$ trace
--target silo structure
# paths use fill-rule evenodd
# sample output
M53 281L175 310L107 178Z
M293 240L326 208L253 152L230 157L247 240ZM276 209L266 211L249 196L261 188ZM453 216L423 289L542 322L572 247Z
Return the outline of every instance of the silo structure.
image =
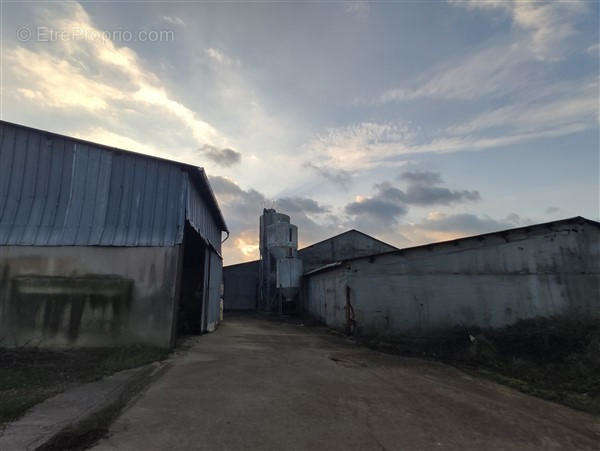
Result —
M278 298L277 306L280 313L286 313L295 311L300 290L300 285L302 274L302 260L296 257L290 258L277 259L276 276L276 286Z
M290 258L297 257L298 235L297 226L289 223L277 222L266 227L266 245L272 255L273 255L277 258Z
M298 227L290 223L290 216L276 212L274 209L265 209L260 219L260 252L261 256L260 271L260 308L264 310L281 312L292 309L298 293L302 266L297 254L298 240Z

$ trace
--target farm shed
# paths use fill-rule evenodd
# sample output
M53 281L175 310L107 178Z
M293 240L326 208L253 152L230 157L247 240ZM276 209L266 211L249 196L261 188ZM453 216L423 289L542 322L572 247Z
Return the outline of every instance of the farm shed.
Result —
M301 249L297 253L302 260L305 272L315 269L326 264L342 260L367 256L397 250L397 248L360 231L352 229L324 240Z
M204 170L193 166L135 153L2 121L0 129L0 346L100 346L143 343L166 347L172 346L177 333L197 333L214 330L219 320L222 274L221 235L227 228Z
M525 318L573 315L600 318L600 223L580 217L426 245L332 263L305 273L303 285L303 310L331 327L364 335L389 336L407 334L424 335L443 328L459 326L501 327Z
M250 262L242 263L226 266L223 269L224 295L223 297L225 310L256 310L257 308L259 285L259 261L252 261Z
M352 229L298 250L298 256L302 261L304 271L309 271L327 264L341 260L372 255L397 250L397 248L359 231ZM259 272L260 260L225 266L223 270L224 280L224 310L257 310L259 306L259 286L260 282Z

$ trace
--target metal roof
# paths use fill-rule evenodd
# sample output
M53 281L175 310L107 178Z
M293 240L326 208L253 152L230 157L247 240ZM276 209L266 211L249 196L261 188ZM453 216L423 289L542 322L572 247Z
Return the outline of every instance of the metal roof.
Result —
M127 151L6 122L0 120L0 245L89 245L112 246L166 246L182 243L185 219L220 253L221 231L228 231L203 169L188 165Z

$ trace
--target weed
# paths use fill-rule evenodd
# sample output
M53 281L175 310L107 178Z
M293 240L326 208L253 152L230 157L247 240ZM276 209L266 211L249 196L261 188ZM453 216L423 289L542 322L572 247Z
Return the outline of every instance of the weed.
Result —
M591 319L554 317L522 320L512 325L496 329L469 328L459 327L436 331L425 337L405 336L386 337L386 345L380 346L381 338L368 339L364 344L384 351L439 360L474 374L479 374L527 393L564 404L568 406L600 415L600 321Z
M113 373L163 359L168 355L168 349L137 345L132 346L109 348L95 348L60 350L47 350L36 348L0 349L0 424L17 418L34 405L63 391L73 385L94 381Z

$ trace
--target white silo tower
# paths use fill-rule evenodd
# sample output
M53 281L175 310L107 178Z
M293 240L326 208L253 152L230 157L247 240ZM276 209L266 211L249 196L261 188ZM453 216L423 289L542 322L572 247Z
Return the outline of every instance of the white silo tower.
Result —
M302 269L302 263L297 254L298 240L298 230L296 225L290 224L290 216L276 212L274 209L264 209L260 221L260 253L261 257L260 270L260 306L261 310L284 312L294 310L299 292Z

